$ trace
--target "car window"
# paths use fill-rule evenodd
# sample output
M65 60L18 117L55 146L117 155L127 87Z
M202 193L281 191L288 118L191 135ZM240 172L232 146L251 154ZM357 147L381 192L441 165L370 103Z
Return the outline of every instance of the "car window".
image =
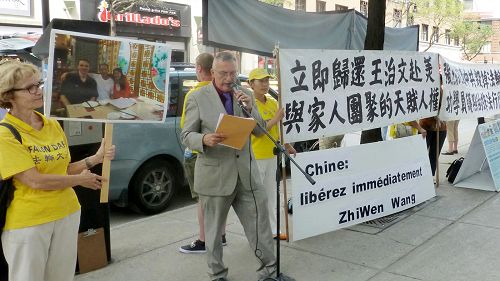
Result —
M169 90L168 88L169 97L168 104L167 117L173 117L178 116L178 112L179 108L178 104L179 102L179 79L176 77L171 77L173 76L169 77Z
M180 106L180 109L179 116L182 115L183 103L184 105L185 99L185 95L191 90L195 88L198 82L196 78L196 76L188 76L184 77L181 77L180 80L182 84L181 91L181 102L182 106Z
M196 79L188 78L183 78L182 81L182 85L181 94L184 96L191 90L195 88L198 82Z

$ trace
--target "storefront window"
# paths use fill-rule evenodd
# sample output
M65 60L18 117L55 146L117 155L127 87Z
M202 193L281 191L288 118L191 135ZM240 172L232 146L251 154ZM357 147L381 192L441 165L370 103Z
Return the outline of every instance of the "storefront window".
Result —
M266 69L270 74L275 75L276 73L274 65L274 59L272 58L261 56L259 56L258 59L258 67Z

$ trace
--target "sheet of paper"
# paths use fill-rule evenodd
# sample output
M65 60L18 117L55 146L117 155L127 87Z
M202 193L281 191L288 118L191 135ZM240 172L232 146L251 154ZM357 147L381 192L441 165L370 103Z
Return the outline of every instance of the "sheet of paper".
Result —
M121 109L127 108L135 104L136 102L137 101L131 98L119 98L117 99L111 99L109 103L118 108Z
M216 133L220 133L225 135L226 139L222 142L220 144L236 149L241 150L245 144L248 140L250 134L256 125L256 121L252 118L246 118L229 115L225 114L220 114L218 124L216 129Z

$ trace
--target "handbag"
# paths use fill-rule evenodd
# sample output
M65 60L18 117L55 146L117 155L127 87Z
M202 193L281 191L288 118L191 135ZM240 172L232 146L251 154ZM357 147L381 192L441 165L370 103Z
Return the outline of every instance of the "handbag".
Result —
M446 174L447 179L448 177L448 182L453 183L460 169L464 159L464 157L461 157L453 161L449 168L447 169Z
M6 220L6 216L7 210L13 198L15 187L14 188L12 177L4 180L0 180L0 234L1 236ZM7 123L0 123L0 125L8 128L12 133L17 140L22 144L22 140L20 135L18 131L11 125Z
M411 136L413 135L413 127L401 123L393 125L395 126L395 138L399 138Z
M6 216L7 210L13 198L14 188L12 177L5 180L0 179L0 238L6 221ZM0 281L8 281L8 265L5 259L4 252L3 254L1 239L0 240ZM12 133L17 140L22 144L22 140L20 135L18 131L11 125L7 123L0 123L0 125L8 128Z

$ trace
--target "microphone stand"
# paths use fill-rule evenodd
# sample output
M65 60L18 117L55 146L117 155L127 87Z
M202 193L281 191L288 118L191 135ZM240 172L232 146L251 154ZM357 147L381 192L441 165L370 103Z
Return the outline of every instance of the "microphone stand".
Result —
M288 281L293 279L281 274L280 269L280 204L280 185L282 158L282 154L293 163L298 169L313 186L316 183L314 179L302 169L290 155L285 148L279 141L274 139L269 133L266 128L262 126L259 122L256 122L257 125L262 132L273 142L275 146L273 152L277 157L276 182L276 192L277 220L276 231L277 235L276 240L276 248L277 246L276 255L276 278L269 277L263 280ZM255 120L240 101L236 102L246 116Z

